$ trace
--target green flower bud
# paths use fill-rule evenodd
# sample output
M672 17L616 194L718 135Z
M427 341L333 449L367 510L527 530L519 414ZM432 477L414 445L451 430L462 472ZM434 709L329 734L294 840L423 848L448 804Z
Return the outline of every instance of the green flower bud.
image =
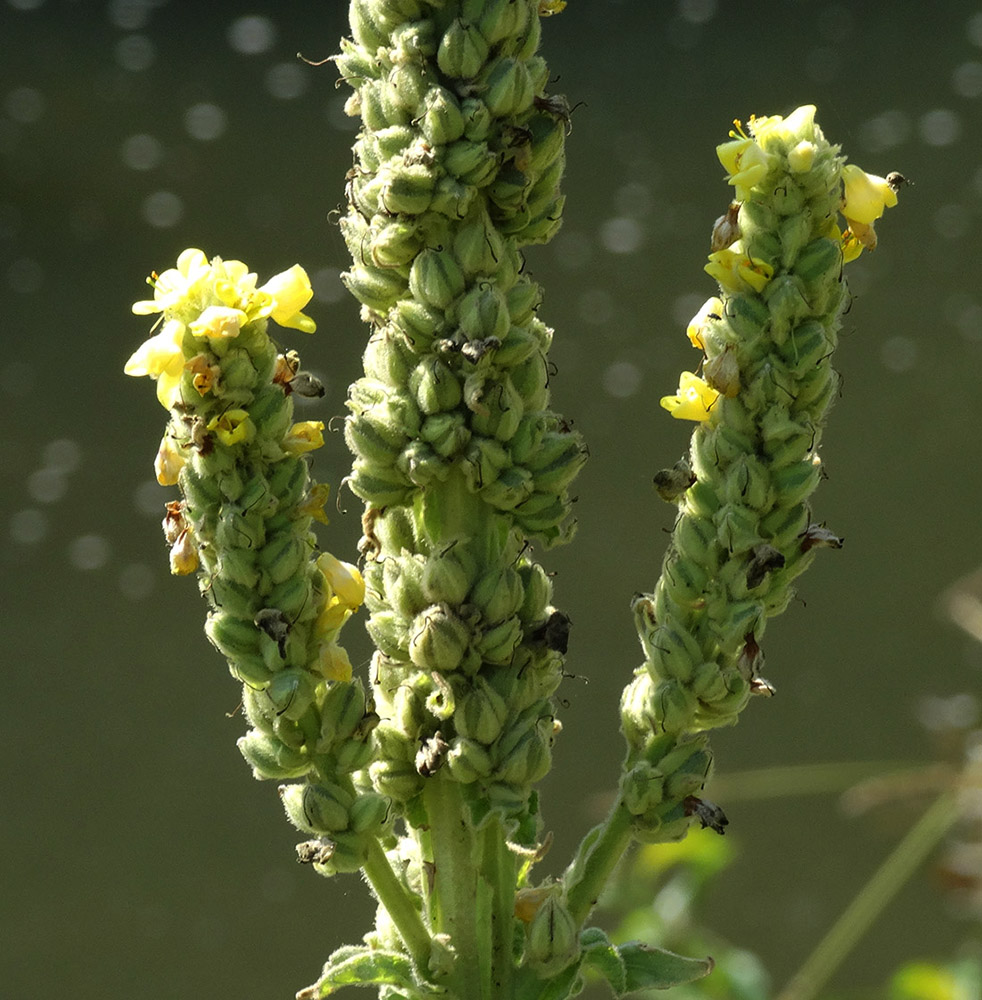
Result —
M655 693L655 702L662 729L667 733L681 733L692 728L697 705L695 699L683 684L675 680L663 680L658 683Z
M349 271L342 274L341 278L347 289L368 308L378 313L384 314L405 294L407 287L407 279L398 271L390 268L384 269L354 265Z
M361 792L349 810L349 824L352 832L362 834L377 834L387 821L391 810L391 803L389 799L381 795L371 793Z
M303 784L281 785L278 790L289 819L297 828L306 833L319 834L345 830L348 825L348 811L354 802L354 796L337 784L315 784L308 782Z
M445 250L426 249L419 254L413 263L409 277L409 288L412 295L427 304L444 311L456 297L463 293L465 286L464 275L453 254Z
M476 97L469 97L462 102L461 109L464 119L464 136L471 141L480 142L488 138L493 121L493 116L485 103Z
M457 305L459 333L467 340L494 338L501 340L507 335L510 327L510 319L506 301L503 295L492 286L476 286L468 291Z
M272 583L277 584L299 575L307 560L308 550L306 538L298 539L285 532L277 537L269 539L259 554L258 564L269 576Z
M276 715L299 721L313 702L316 691L315 677L305 670L294 668L281 671L275 674L266 691L266 695L275 708Z
M469 602L477 606L486 621L492 623L500 623L517 613L522 605L525 595L520 574L512 568L494 566L481 576L475 584L469 596Z
M304 777L311 769L312 765L310 760L304 753L291 749L272 736L254 729L238 740L237 745L243 756L252 769L254 777L258 779L288 779Z
M480 490L480 495L485 502L502 511L513 510L531 496L534 486L530 473L524 469L512 466L504 469L491 482L487 482Z
M442 87L433 87L426 94L424 101L424 112L420 123L423 134L430 146L441 146L456 142L464 133L464 119L457 99L452 92ZM446 170L450 168L444 163Z
M422 164L400 165L384 168L380 174L382 181L379 199L385 211L390 214L419 215L428 209L432 200L436 179L432 169Z
M378 649L386 656L396 660L405 661L409 659L409 641L407 633L408 621L394 612L388 611L376 611L366 624L366 629Z
M369 773L374 786L379 793L397 802L408 802L421 790L423 780L411 761L394 760L383 758L374 760L369 767Z
M365 692L360 681L336 682L327 686L320 708L321 726L321 739L325 748L333 743L341 743L352 738L358 729L365 727L367 707Z
M420 362L410 377L409 386L422 413L431 414L457 409L462 397L462 388L456 375L445 362L431 356Z
M422 669L437 671L447 675L460 667L470 640L470 631L462 620L454 614L446 604L432 606L421 613L414 620L410 628L409 655L413 663Z
M436 453L445 458L453 457L464 449L471 437L471 433L462 414L458 412L443 412L427 417L419 432L422 440L430 444Z
M411 263L423 245L424 237L418 225L403 221L393 221L385 225L372 237L369 248L372 261L377 267L388 268L398 267Z
M498 380L485 382L481 380L468 395L467 404L474 414L471 423L473 430L477 433L487 437L493 437L503 442L508 442L517 430L525 409L522 397L508 374L502 374Z
M383 101L412 115L417 112L428 90L428 83L424 68L412 61L403 61L394 66L387 75L383 97Z
M632 815L641 816L660 805L664 797L664 776L660 771L647 762L641 762L622 775L620 782L620 793L625 806Z
M412 483L401 473L394 468L385 468L358 458L354 464L352 472L344 481L354 494L370 505L379 508L405 503L412 492Z
M370 0L351 0L349 11L350 21L353 36L356 42L364 49L373 53L380 47L386 45L388 38L387 32L379 25L374 16L373 5Z
M573 962L579 954L579 939L576 923L558 893L547 899L537 911L528 928L525 957L527 962L535 969L541 979L548 979L554 977Z
M454 716L454 723L460 736L488 747L500 735L502 728L508 717L509 706L503 697L489 686L486 682L479 678L476 687L469 691L460 704Z
M458 18L453 21L441 39L437 55L437 63L442 73L451 79L470 80L477 76L489 55L489 43L477 27Z
M397 464L399 469L404 472L408 479L417 486L423 488L428 487L435 483L446 481L452 467L451 463L437 454L433 447L421 440L411 441L403 451Z
M423 575L426 564L425 556L406 554L400 558L390 557L383 564L383 587L388 602L396 613L408 620L413 618L432 603L426 599L422 584Z
M486 629L477 643L476 649L484 662L497 665L506 665L510 663L516 648L522 640L523 634L520 621L517 617L512 617Z
M459 737L453 740L451 747L446 756L446 766L455 780L466 784L486 778L491 774L493 764L487 749L474 739Z
M501 163L501 155L490 150L487 143L461 139L448 147L444 152L440 165L453 177L465 185L472 185L476 187L483 187L495 177Z
M392 320L413 347L418 349L425 348L441 330L443 325L443 313L414 299L408 298L400 301L396 307Z
M454 546L439 553L431 554L426 560L421 581L422 589L427 599L427 603L437 604L442 603L459 606L466 599L472 583L473 561L468 559L466 565L456 551L463 546Z
M483 276L498 275L497 288L508 288L511 283L503 278L499 272L503 273L506 268L514 268L501 235L491 221L486 212L482 209L479 213L473 213L458 229L453 242L453 253L463 272L472 281Z
M243 620L223 611L210 611L205 626L206 634L216 648L230 660L235 660L241 657L259 654L259 632L251 619Z
M546 609L552 600L552 582L540 565L536 563L528 563L519 567L518 571L524 587L524 596L522 604L517 613L525 625L540 622L545 618Z
M344 429L345 440L350 450L376 468L384 468L393 465L404 448L407 438L397 427L391 427L363 416L352 415L345 420Z
M573 480L586 460L587 451L579 435L557 432L550 432L544 436L538 449L526 462L526 466L532 474L536 490L546 492L558 493L564 490Z
M534 84L525 62L510 58L501 58L491 64L490 71L485 77L486 89L483 97L492 114L500 118L519 116L531 107L534 96Z

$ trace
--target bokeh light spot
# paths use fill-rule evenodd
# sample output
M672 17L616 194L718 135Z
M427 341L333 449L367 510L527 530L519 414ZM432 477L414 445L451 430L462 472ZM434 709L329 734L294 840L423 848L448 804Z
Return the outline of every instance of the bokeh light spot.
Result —
M141 214L145 221L157 228L168 228L174 226L183 217L183 202L177 195L169 191L158 191L146 197L141 205Z
M260 54L270 49L274 45L276 38L276 31L275 26L269 18L259 15L248 15L237 18L230 26L227 33L228 43L233 50L243 55L253 55Z
M69 559L72 565L81 570L89 571L101 568L108 561L110 554L110 547L108 542L103 536L94 534L87 534L74 539L69 547Z
M192 138L202 141L211 141L217 139L225 132L227 125L227 117L223 109L214 104L204 102L193 105L185 114L184 119L185 129Z

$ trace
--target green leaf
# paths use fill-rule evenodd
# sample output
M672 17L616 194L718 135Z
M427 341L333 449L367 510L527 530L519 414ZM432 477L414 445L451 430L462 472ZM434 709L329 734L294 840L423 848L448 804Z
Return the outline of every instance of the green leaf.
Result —
M666 989L694 981L707 975L713 970L714 964L712 958L698 959L689 958L637 942L630 942L616 948L625 965L627 993L643 989Z
M540 979L538 975L527 966L520 967L515 978L515 1000L567 1000L578 995L583 990L583 981L580 975L581 963L578 959L549 979Z
M615 997L622 997L627 990L627 973L625 963L617 948L613 946L603 931L596 927L589 927L581 933L580 940L584 955L583 963L585 968L590 968L596 971L607 980Z
M315 1000L326 997L342 986L374 986L383 984L414 989L417 984L411 961L402 953L351 945L340 948L331 955L324 967L321 977L316 983L297 994L298 1000Z

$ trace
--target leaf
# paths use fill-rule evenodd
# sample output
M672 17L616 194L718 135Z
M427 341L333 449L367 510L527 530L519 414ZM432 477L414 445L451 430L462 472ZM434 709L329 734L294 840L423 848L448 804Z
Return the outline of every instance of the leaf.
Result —
M629 942L616 948L624 964L626 975L626 993L644 989L666 989L694 981L707 975L714 969L713 958L695 959L681 956L668 951L648 946L640 942Z
M615 997L622 997L627 991L627 972L625 963L617 948L613 946L603 931L596 927L589 927L581 933L580 940L584 956L583 961L584 967L593 969L599 973L607 980Z
M315 984L297 993L297 1000L315 1000L326 997L342 986L363 986L388 985L415 988L416 982L411 961L402 953L349 945L335 951L324 966L321 977Z

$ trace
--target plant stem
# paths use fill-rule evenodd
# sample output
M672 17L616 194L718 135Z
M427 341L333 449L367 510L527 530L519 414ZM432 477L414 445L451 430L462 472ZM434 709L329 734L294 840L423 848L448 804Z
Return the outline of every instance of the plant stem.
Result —
M487 824L482 832L482 873L491 889L492 979L495 997L505 998L512 996L513 984L513 946L515 917L516 857L507 846L500 823L492 821Z
M953 824L958 815L955 790L948 790L941 794L884 861L778 996L776 1000L811 1000L825 984L883 910Z
M632 816L619 797L603 824L590 832L580 845L579 852L568 870L567 881L567 907L577 926L581 927L589 916L610 876L629 845L632 837Z
M448 989L461 1000L489 1000L496 995L491 989L490 922L480 916L486 909L486 886L478 876L475 835L466 813L459 783L435 776L425 784L423 794L431 838L434 868L432 892L431 923L434 931L448 934L457 956Z
M428 967L431 950L431 939L409 892L393 870L389 861L378 841L374 839L370 842L364 872L376 895L397 928L417 967L425 972Z

